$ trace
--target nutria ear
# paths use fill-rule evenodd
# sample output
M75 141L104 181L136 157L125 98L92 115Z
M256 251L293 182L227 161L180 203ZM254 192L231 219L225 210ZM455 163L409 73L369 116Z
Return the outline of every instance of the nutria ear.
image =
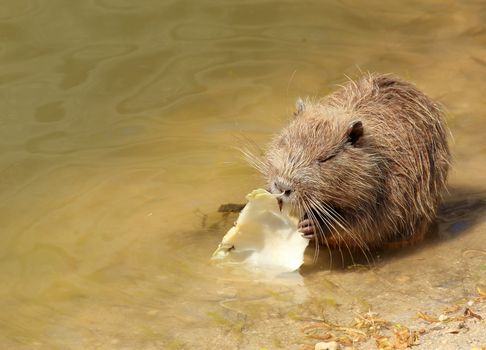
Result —
M296 107L295 105L296 111L294 112L294 116L298 116L302 114L305 110L305 106L304 102L301 98L297 98L299 99L296 102Z
M361 121L353 121L348 128L347 131L348 142L349 142L353 145L360 139L363 134L363 126Z

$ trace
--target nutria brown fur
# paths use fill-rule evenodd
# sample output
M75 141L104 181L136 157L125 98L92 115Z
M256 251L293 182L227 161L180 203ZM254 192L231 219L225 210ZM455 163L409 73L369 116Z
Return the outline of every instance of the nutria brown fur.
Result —
M390 75L369 74L358 81L351 81L332 94L318 101L307 100L298 102L294 118L271 143L264 158L257 165L268 180L268 188L274 193L282 193L283 202L296 210L302 218L301 229L310 239L311 235L320 243L330 246L367 249L393 242L413 240L422 237L436 217L436 211L446 182L450 159L445 126L441 109L437 104L411 84Z

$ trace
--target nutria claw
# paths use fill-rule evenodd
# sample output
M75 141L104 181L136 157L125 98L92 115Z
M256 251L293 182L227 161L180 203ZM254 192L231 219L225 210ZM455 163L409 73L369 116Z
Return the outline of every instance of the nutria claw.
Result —
M308 219L303 219L305 220L300 221L298 226L298 230L301 234L302 232L302 237L307 239L312 240L315 238L315 228L312 222Z

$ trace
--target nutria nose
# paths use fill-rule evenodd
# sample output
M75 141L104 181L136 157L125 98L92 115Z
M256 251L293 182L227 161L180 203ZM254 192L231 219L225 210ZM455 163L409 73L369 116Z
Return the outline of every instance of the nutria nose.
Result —
M277 181L275 181L274 184L275 192L277 193L281 193L288 198L293 191L290 187L286 185L281 182Z

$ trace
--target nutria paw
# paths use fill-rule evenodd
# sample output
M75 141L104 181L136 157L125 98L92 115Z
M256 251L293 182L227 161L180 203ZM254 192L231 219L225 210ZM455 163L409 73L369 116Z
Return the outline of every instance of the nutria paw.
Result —
M301 236L307 239L312 240L315 238L315 228L312 222L308 219L303 219L305 220L300 221L298 227L298 231L303 235Z

